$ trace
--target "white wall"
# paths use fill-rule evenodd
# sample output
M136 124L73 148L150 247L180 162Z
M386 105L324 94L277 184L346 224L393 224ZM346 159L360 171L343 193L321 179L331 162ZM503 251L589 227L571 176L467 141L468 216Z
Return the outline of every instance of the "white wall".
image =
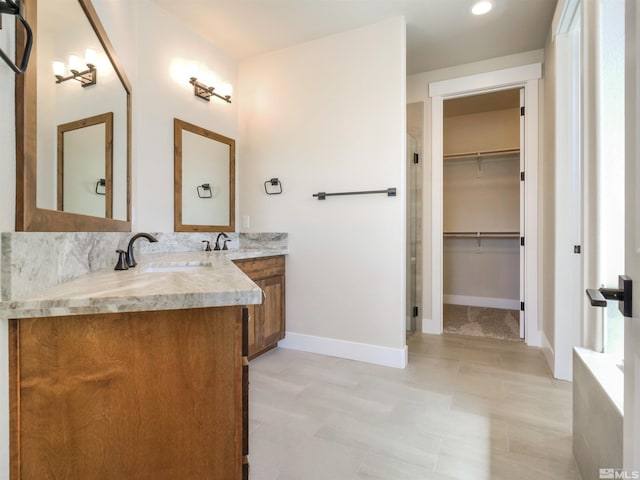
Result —
M365 344L366 360L383 362L378 356L390 351L396 365L404 361L405 275L405 125L405 24L403 18L395 18L381 23L306 43L243 62L240 69L240 188L242 196L239 208L240 216L250 216L250 231L289 231L290 249L287 265L287 344L294 347L307 340L327 352L329 348L344 346L344 341ZM320 201L312 197L312 193L383 189L397 187L398 197L379 195L333 197ZM272 177L279 177L283 185L283 195L265 196L263 182Z

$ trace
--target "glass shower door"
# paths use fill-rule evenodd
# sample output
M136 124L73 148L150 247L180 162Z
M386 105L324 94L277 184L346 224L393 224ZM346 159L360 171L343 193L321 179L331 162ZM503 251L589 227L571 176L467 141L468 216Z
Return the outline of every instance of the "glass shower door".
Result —
M415 332L416 328L416 319L418 315L417 266L418 230L417 226L418 220L418 202L420 201L418 184L419 176L418 164L414 160L418 152L417 143L416 139L407 134L407 154L406 158L407 166L407 186L408 190L407 201L407 279L406 283L407 287L407 299L406 328L407 332Z

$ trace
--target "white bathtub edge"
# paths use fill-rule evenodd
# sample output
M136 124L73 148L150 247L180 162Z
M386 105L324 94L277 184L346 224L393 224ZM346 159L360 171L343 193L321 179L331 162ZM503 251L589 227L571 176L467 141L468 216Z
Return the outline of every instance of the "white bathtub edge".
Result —
M574 351L586 366L589 371L600 385L622 417L624 414L624 373L617 367L618 358L608 354L598 352L580 347L574 347Z

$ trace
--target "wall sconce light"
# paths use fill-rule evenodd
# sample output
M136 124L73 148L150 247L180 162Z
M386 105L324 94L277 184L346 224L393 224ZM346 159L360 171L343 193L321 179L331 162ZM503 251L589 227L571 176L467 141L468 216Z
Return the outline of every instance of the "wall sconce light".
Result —
M85 58L84 62L87 68L81 71L84 67L82 67L82 62L77 55L70 55L69 59L68 70L71 74L71 75L64 77L67 68L62 61L53 61L53 71L56 78L56 83L60 83L72 79L79 81L83 87L97 84L97 70L95 65L97 57L95 50L87 49L85 54Z
M196 77L190 77L189 83L194 86L194 95L207 101L210 101L211 96L217 97L227 102L227 103L231 103L231 92L232 88L230 84L226 83L222 84L219 88L220 93L215 92L216 87L212 86L208 86L198 81Z

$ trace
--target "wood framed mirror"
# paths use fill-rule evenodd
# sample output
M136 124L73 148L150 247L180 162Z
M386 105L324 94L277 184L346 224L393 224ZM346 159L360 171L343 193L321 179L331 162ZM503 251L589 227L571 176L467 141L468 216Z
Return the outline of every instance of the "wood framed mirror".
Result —
M34 31L34 41L30 64L25 74L16 77L16 231L131 231L131 86L90 0L23 0L25 16ZM113 135L110 142L104 142L105 156L109 148L112 152L110 194L111 209L106 207L99 213L88 211L82 213L73 208L67 209L65 202L59 202L57 126L80 121L111 110ZM58 80L51 67L55 60L66 60L70 54L82 53L87 49L94 50L97 82L85 85L76 78ZM16 29L17 58L22 55L21 49L24 42L22 29ZM107 188L108 179L105 171L105 184ZM85 59L88 68L90 62Z
M174 122L174 230L178 232L227 232L235 230L235 140L176 118Z
M112 148L113 136L113 111L107 113L59 125L57 137L58 160L57 173L57 210L99 217L113 218L113 152Z

